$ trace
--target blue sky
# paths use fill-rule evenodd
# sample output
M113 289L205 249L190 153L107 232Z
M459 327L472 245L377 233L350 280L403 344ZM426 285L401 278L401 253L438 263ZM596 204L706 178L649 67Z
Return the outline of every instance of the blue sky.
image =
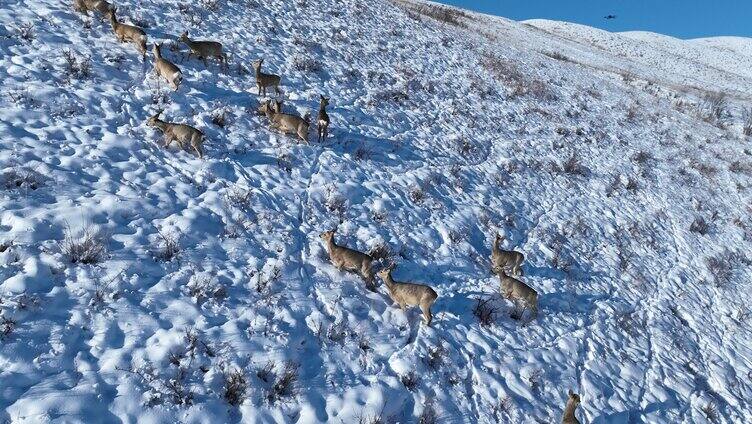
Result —
M752 0L437 0L443 3L518 20L541 18L575 22L612 31L642 30L661 33L681 38L692 38L725 35L731 35L752 37ZM617 19L607 20L602 17L609 14L617 15Z

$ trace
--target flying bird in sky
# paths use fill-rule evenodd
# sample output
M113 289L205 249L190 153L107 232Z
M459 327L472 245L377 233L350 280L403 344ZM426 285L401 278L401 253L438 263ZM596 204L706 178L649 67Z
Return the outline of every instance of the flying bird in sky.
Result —
M604 16L604 19L610 20L611 19L616 19L617 16L612 14L611 14Z

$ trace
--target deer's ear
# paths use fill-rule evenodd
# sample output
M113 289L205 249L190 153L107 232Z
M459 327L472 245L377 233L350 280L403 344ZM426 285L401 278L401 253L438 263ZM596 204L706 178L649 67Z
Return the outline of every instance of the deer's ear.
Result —
M573 393L571 389L568 390L568 394L571 398L572 397L574 393Z

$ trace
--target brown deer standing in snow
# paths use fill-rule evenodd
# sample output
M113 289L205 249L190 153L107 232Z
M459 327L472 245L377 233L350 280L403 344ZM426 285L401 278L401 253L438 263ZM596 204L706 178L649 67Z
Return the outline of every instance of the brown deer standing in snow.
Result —
M375 290L374 278L371 266L373 259L371 256L353 249L337 245L334 241L334 237L335 231L326 231L320 234L320 238L326 243L326 247L333 265L340 271L345 270L353 271L359 273L366 281L367 287L371 290Z
M267 100L259 109L260 113L265 113L270 122L270 126L284 133L293 133L308 144L309 118L307 113L305 117L301 117L294 115L280 112L281 108L282 102L278 100Z
M568 398L566 406L564 410L562 420L562 424L580 424L580 421L576 418L575 413L578 406L581 403L579 394L572 393L571 388L568 392Z
M497 269L500 285L500 290L503 297L513 301L513 302L522 301L525 307L526 308L530 308L534 316L537 316L538 308L538 293L532 288L518 279L508 276L503 268ZM524 313L524 308L522 312Z
M496 234L492 248L491 259L492 270L496 273L498 269L502 268L508 271L511 270L514 275L522 275L521 264L524 260L524 255L521 253L513 250L507 251L500 248L500 242L504 239L500 235Z
M387 287L391 299L404 311L406 306L419 306L423 313L423 319L427 326L430 326L432 319L431 307L436 300L438 296L434 289L429 286L421 284L394 281L391 275L394 265L391 266L379 271L378 275L384 282Z
M107 16L112 8L112 5L105 0L74 0L74 8L84 14L88 16L88 11L94 11L98 12L104 16Z
M162 77L168 81L176 92L179 86L182 81L182 74L178 67L171 62L163 58L161 54L161 44L154 44L153 49L155 71L158 77Z
M146 125L160 129L163 133L165 142L163 147L168 147L174 139L183 150L185 143L189 143L202 159L203 153L202 147L205 136L201 131L191 126L183 124L170 123L160 120L159 116L162 112L161 110L147 120Z
M256 81L258 89L258 95L262 95L262 88L263 90L263 95L266 96L266 91L267 87L274 87L277 95L279 94L279 86L281 78L277 75L264 73L261 71L261 67L265 59L261 59L253 62L253 66L255 71Z
M214 58L220 61L220 65L227 66L227 57L224 53L222 44L214 41L192 41L188 36L188 31L182 33L179 39L189 47L190 51L189 55L196 55L204 64L208 68L207 58Z
M115 14L116 12L116 8L110 8L107 14L116 37L121 42L130 42L136 45L145 60L147 50L146 45L147 41L147 37L145 33L142 29L135 26L124 24L118 22Z

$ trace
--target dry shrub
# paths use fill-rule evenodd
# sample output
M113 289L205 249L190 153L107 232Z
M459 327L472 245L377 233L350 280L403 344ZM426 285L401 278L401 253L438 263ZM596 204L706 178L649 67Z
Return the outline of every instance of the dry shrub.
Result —
M742 114L742 131L745 136L752 136L752 108L745 108Z
M25 22L16 26L15 33L16 37L24 41L29 42L33 41L35 39L36 35L34 31L34 24L31 22Z
M708 404L701 408L701 410L706 417L711 423L715 423L719 422L719 414L716 406L712 403L708 403Z
M383 408L378 414L366 415L361 415L358 420L358 424L396 424L397 422L394 417L390 416L384 416Z
M698 215L693 221L690 226L690 231L703 235L707 235L710 229L710 226L704 218Z
M211 122L215 125L221 128L225 128L227 124L227 111L224 107L220 107L213 111L211 117Z
M268 390L266 395L266 399L271 405L286 398L294 396L297 388L295 387L299 374L299 365L291 361L286 361L282 370L277 374L274 383Z
M1 242L0 243L0 253L3 253L13 246L14 241L12 240L5 240Z
M224 2L221 0L200 0L199 3L206 9L210 11L218 11L220 6Z
M722 92L715 92L713 93L709 93L704 96L702 100L702 110L703 118L708 122L719 126L724 124L728 117L728 100L726 94Z
M175 233L168 233L160 229L157 230L158 236L157 243L158 245L154 252L155 259L166 262L168 262L176 258L180 251L179 236Z
M459 9L434 4L428 5L403 4L402 6L408 11L408 15L415 19L417 18L409 12L417 13L428 17L440 22L451 25L463 28L467 27L463 20L471 17L468 14Z
M626 71L620 74L623 82L628 84L636 80L637 76L634 72L630 71Z
M720 254L708 257L705 260L706 266L713 279L713 282L716 287L722 287L731 282L738 267L741 264L749 265L749 260L738 253L727 250Z
M553 59L566 62L571 62L570 58L558 52L543 52L543 54Z
M492 302L494 298L490 296L484 299L480 297L476 299L475 305L473 309L473 314L479 321L482 326L489 326L495 323L496 318L498 314L498 308Z
M68 258L71 263L94 264L104 260L107 254L107 248L106 237L97 230L94 226L87 224L78 232L73 232L68 225L64 231L64 238L60 245L62 253Z
M303 72L316 73L322 71L324 65L320 61L314 58L307 56L299 55L293 56L293 61L292 66L295 70Z
M413 371L407 373L400 376L400 380L405 387L410 391L415 391L418 385L419 381L418 375Z
M711 165L707 163L701 162L695 159L691 159L690 166L699 172L707 178L712 178L718 173L718 169Z
M39 173L35 170L16 166L6 169L0 176L0 186L7 190L18 189L24 189L37 190L43 183L43 179Z
M572 175L583 176L587 176L587 169L581 162L578 153L574 153L562 164L561 168L563 172Z
M423 409L419 417L418 424L438 424L439 422L438 415L436 411L434 402L432 398L427 398L423 405Z
M525 96L540 100L556 100L557 96L544 81L529 77L520 71L518 67L515 63L508 59L498 57L490 53L487 53L482 56L481 62L482 66L497 80L501 82L510 88L509 94L511 98Z
M338 192L336 188L330 185L327 189L327 193L325 203L325 205L328 211L341 217L344 215L348 208L348 201L342 194Z
M92 64L90 56L79 55L69 49L65 49L63 52L63 57L65 61L64 72L67 79L83 80L92 77Z
M427 355L424 359L429 368L436 370L440 370L446 359L447 351L443 345L429 346Z
M193 298L196 303L200 304L208 300L221 301L227 297L227 290L218 282L216 278L205 274L194 274L190 279L186 286L186 290L188 295Z
M752 163L748 162L743 162L738 160L731 163L728 167L729 171L736 173L739 173L747 175L752 175Z
M238 406L245 400L248 384L245 373L240 369L236 369L232 370L224 370L224 376L223 397L231 406Z
M631 156L631 160L636 163L642 165L652 160L653 158L652 154L651 154L642 150L638 152Z
M6 317L2 317L0 320L0 340L4 340L12 334L15 329L17 325L16 321L10 318Z
M370 160L373 155L373 151L366 147L361 146L357 148L353 156L355 160L359 161L363 161Z
M227 203L245 211L248 210L251 201L253 196L253 192L250 188L238 185L234 185L225 192L224 199Z
M382 241L379 241L371 247L368 253L373 259L378 261L383 260L387 261L391 259L394 255L389 245Z
M420 204L424 201L426 196L424 191L423 190L423 189L418 186L413 186L410 190L408 194L408 198L414 203L416 204Z

